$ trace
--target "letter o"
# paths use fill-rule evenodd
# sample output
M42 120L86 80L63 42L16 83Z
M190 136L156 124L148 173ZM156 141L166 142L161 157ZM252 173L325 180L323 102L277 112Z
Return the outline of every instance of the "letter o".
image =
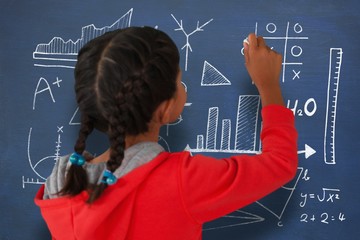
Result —
M317 106L316 102L314 98L309 98L306 102L304 106L304 111L307 116L313 116L317 110ZM309 104L312 103L313 103L313 107L311 111L309 111Z
M266 29L269 33L273 33L276 32L277 28L275 24L273 23L268 23L266 27Z

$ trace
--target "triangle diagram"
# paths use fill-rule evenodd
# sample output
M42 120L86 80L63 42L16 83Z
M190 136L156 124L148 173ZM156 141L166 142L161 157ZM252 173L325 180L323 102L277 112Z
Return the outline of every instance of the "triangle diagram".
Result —
M80 113L78 113L79 108L77 107L71 118L69 122L69 125L79 125L81 124Z
M205 224L204 228L202 229L205 231L209 230L213 230L225 228L238 226L256 223L261 222L265 220L264 218L254 214L245 211L239 210L237 210L237 211L211 222Z
M209 63L206 61L204 61L203 71L202 76L201 82L201 86L218 86L231 85L231 82L217 69Z
M302 167L298 167L297 176L291 181L287 184L283 186L279 189L271 194L256 202L259 205L280 220L281 220L282 217L292 196L301 177L303 172L303 168Z

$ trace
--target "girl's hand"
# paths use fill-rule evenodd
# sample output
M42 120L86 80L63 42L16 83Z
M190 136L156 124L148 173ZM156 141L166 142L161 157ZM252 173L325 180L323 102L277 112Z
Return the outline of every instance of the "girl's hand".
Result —
M263 37L258 37L253 33L248 36L247 41L244 41L244 50L245 64L248 72L252 80L255 84L260 94L262 102L263 107L267 105L272 104L284 105L283 99L282 97L279 79L282 65L282 56L269 48L266 44Z

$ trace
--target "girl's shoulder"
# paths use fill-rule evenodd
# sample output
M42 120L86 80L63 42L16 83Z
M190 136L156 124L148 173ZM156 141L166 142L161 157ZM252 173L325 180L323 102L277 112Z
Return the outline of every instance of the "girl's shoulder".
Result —
M44 193L43 199L51 199L57 197L57 193L61 190L62 186L64 186L65 180L66 171L70 165L69 161L70 153L69 155L61 156L57 158L51 174L50 175L46 180L45 184Z

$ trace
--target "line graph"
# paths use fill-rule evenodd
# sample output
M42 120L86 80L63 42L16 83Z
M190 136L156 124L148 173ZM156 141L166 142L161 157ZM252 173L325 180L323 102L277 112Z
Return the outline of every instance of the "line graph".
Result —
M86 43L92 39L97 37L109 31L125 28L130 26L132 17L133 9L131 9L116 21L110 25L99 28L92 24L82 27L81 33L81 37L74 41L70 39L66 41L60 37L55 37L48 43L42 43L37 45L35 50L33 53L33 58L36 62L33 66L40 67L51 67L68 68L73 69L77 59L77 55L79 51Z
M44 184L46 179L49 174L44 173L40 171L40 167L45 164L48 165L50 160L52 162L51 165L56 163L55 162L60 158L61 142L62 144L61 137L61 136L63 132L63 126L59 126L61 127L57 127L57 139L55 142L55 151L54 155L49 155L44 157L39 160L36 161L32 158L31 153L31 142L33 129L32 126L29 130L27 142L27 154L29 165L32 171L36 176L34 177L28 177L22 176L22 186L24 189L26 185L31 184Z

